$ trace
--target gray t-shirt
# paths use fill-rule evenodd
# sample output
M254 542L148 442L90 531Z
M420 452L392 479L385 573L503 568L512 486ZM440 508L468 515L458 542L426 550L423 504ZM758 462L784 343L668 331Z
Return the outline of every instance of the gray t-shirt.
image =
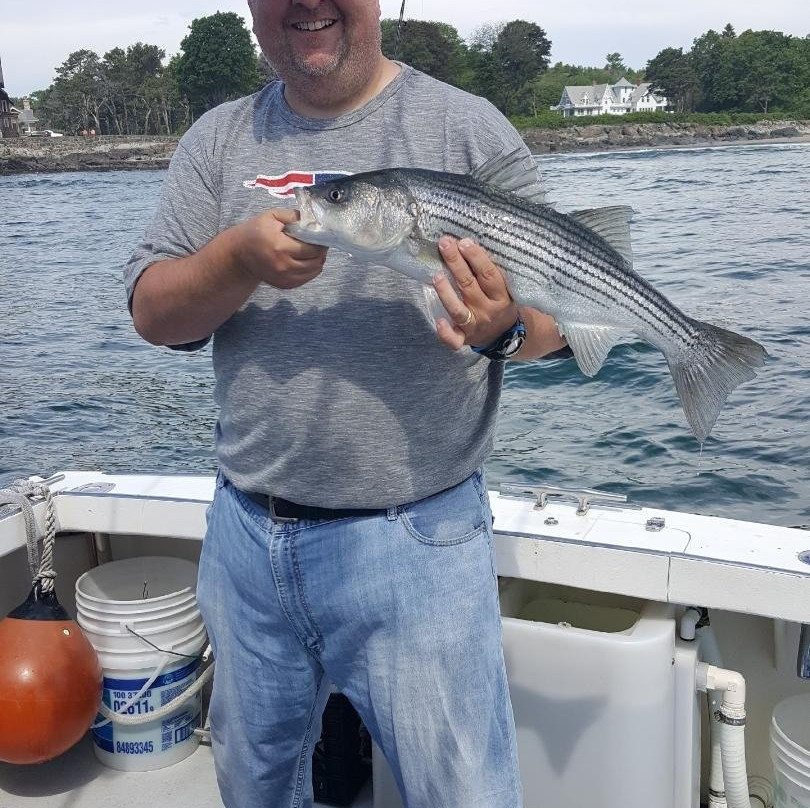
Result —
M290 291L263 285L214 333L215 400L220 410L215 434L217 457L223 472L237 487L321 507L387 507L423 498L460 482L482 463L491 447L503 369L467 349L454 352L438 342L422 285L389 269L355 264L347 255L331 249L323 272L311 282ZM336 174L405 166L465 173L494 155L523 145L519 135L492 105L404 65L400 75L363 108L331 120L298 117L285 102L282 83L271 84L255 95L219 106L199 119L180 142L170 165L156 217L124 270L130 300L139 275L154 262L195 253L220 232L272 206L294 206L294 197L282 195L295 182L304 184Z

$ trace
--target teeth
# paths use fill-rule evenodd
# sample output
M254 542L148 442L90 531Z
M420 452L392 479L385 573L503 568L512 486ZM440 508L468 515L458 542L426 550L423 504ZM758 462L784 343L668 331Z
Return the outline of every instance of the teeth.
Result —
M294 23L294 27L299 30L314 31L321 30L334 24L335 20L318 20L320 21Z

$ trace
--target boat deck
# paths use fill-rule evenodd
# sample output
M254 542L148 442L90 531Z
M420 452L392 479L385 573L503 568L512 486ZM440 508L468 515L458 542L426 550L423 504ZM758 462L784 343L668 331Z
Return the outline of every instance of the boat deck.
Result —
M166 768L151 772L119 772L102 765L95 757L89 735L70 750L53 761L31 766L18 766L0 763L0 808L171 808L222 808L216 784L211 747L201 746L186 759ZM372 808L371 783L370 778L354 801L352 808Z

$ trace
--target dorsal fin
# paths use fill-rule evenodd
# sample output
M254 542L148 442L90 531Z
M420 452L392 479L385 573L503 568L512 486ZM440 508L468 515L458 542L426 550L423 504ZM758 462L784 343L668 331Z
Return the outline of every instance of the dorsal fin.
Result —
M542 204L546 204L546 197L545 192L540 182L539 172L535 161L522 146L508 153L501 152L474 169L471 175L474 179L486 184L493 185L529 201Z
M602 237L624 258L628 265L632 267L633 259L629 219L633 212L632 208L628 206L612 206L600 208L574 211L567 214Z

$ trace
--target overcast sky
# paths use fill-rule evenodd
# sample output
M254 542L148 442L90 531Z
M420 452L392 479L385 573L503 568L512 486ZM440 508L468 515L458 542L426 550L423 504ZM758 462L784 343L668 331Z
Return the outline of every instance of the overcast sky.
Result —
M711 28L721 30L730 21L738 33L746 29L769 29L800 36L810 35L810 0L624 0L620 3L593 0L542 3L537 0L498 0L494 2L475 0L407 0L407 17L440 20L454 25L465 39L482 24L523 18L541 25L552 43L552 60L601 67L606 53L618 51L630 67L641 68L665 46L690 48L693 39ZM0 19L0 52L7 91L16 97L49 86L56 70L72 51L88 48L102 55L113 47L125 47L139 41L160 46L170 55L177 52L192 20L219 11L235 11L248 19L246 0L142 0L127 3L114 0L2 0ZM381 0L384 17L398 17L401 0Z

